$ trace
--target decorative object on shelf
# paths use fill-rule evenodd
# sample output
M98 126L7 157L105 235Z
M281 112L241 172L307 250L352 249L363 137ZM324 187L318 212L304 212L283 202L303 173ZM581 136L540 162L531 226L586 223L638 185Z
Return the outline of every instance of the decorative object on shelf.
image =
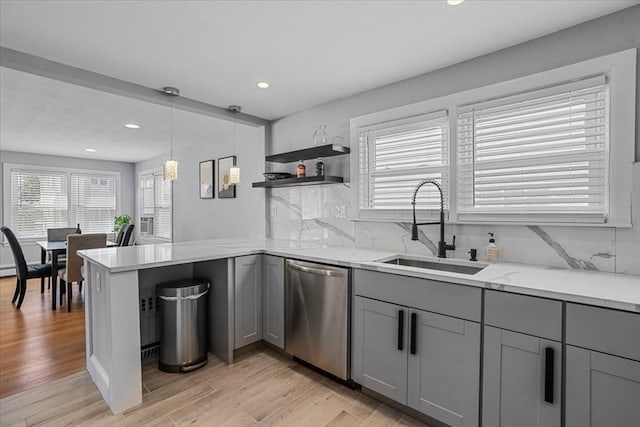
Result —
M300 160L299 163L296 168L296 174L297 178L304 178L306 175L306 167L303 162L304 161Z
M234 161L234 165L229 170L230 183L234 185L240 183L240 170L238 166L237 166ZM228 110L233 113L239 113L241 110L241 106L237 105L229 105ZM234 152L237 153L236 149L237 137L236 132L237 134L237 123L234 117Z
M170 103L170 158L164 160L164 180L175 181L178 177L178 162L173 157L173 100ZM171 97L175 97L179 96L180 92L178 88L172 87L163 87L163 93Z
M236 156L228 156L230 157L218 158L218 198L236 198L236 185L231 182L231 178L230 173L231 169L236 165Z
M200 193L200 199L214 199L214 182L215 160L207 160L199 163L199 171Z
M321 176L325 174L324 173L325 167L321 157L319 157L318 160L315 165L316 170L316 174L317 176Z
M316 125L314 126L313 137L313 145L316 146L319 144L322 145L326 144L327 139L327 135L326 130L327 126L325 125Z
M127 224L131 223L132 218L128 215L121 215L114 217L114 223L113 230L112 230L114 233L118 233L123 226Z
M265 179L270 181L273 180L283 179L290 178L294 176L292 173L284 172L267 172L262 174L265 178Z

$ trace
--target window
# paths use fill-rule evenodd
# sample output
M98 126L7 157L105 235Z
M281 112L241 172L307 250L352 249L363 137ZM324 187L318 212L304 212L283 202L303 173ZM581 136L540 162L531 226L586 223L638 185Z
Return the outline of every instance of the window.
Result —
M113 219L116 214L118 205L118 175L87 171L71 172L47 168L38 169L24 166L6 164L4 169L9 171L10 191L8 206L8 222L18 238L25 239L45 238L47 228L70 227L80 224L83 231L111 233L113 226Z
M71 173L71 205L72 217L75 218L73 222L81 224L83 232L89 232L93 233L102 232L111 232L113 228L117 205L116 200L116 181L115 176L105 176Z
M519 78L369 114L351 119L350 132L352 147L359 146L350 164L351 182L358 182L358 219L407 221L412 189L420 178L442 179L449 222L468 223L511 223L631 227L632 174L636 137L636 48L623 51ZM432 215L437 206L434 188L431 194L420 192L417 206L430 209L422 217ZM424 115L424 111L443 112ZM449 135L455 143L448 145Z
M434 113L360 128L359 143L359 204L361 210L395 211L402 210L411 210L411 201L413 190L420 181L430 179L440 182L446 199L448 187L448 162L449 124L446 110ZM418 209L440 209L440 197L435 186L427 186L418 194L416 205Z
M140 232L144 235L170 241L172 240L172 188L171 181L164 181L162 171L155 171L140 175L140 191L139 195L140 205Z
M497 219L515 220L546 216L558 220L565 219L604 222L607 205L608 108L604 75L578 81L460 107L457 119L458 147L458 213L462 217L466 214L480 214Z

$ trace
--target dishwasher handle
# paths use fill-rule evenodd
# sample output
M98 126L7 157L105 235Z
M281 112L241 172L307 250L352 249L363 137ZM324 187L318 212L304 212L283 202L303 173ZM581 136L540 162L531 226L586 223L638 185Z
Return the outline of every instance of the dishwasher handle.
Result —
M328 268L323 268L311 267L291 262L287 264L290 269L297 270L303 272L322 276L333 277L344 277L346 272L342 270L336 270Z

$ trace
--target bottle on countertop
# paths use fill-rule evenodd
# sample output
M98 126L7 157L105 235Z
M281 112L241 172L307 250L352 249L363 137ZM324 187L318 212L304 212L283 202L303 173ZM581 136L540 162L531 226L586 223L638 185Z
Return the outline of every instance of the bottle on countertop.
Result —
M81 234L81 231L79 223L78 222L75 232L75 234Z
M316 175L319 176L323 176L324 174L325 166L322 160L322 158L318 158L318 160L315 165L316 171Z
M487 233L491 236L489 242L485 250L485 259L491 262L495 262L499 261L500 255L500 251L495 242L494 233Z
M297 178L304 178L306 175L306 168L302 160L300 160L298 166L297 164L296 173Z

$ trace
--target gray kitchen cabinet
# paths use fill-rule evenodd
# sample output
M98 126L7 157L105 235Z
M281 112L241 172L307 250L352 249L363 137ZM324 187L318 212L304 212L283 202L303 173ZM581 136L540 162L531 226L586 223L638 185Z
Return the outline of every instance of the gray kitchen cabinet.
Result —
M624 427L637 426L640 421L640 362L606 354L595 351L566 345L566 427Z
M480 327L478 323L443 315L412 309L399 305L356 296L354 300L353 337L353 377L356 382L367 388L452 426L465 427L479 425Z
M559 427L561 423L561 343L533 336L489 326L484 326L483 387L483 426L502 427L512 426L527 427Z
M262 320L263 332L263 339L268 342L284 350L284 283L285 279L284 264L284 258L268 255L263 255L263 281L262 296L263 316Z
M239 348L262 339L262 255L249 255L235 258L235 313L234 317L235 323L235 349Z
M408 406L447 424L453 427L479 426L480 351L480 325L474 322L419 310L411 310L409 322L408 375Z
M637 426L640 419L640 314L572 303L568 303L566 309L566 427L610 427Z
M407 330L408 308L357 296L355 296L353 307L353 321L352 376L357 383L395 401L406 404L407 398Z

